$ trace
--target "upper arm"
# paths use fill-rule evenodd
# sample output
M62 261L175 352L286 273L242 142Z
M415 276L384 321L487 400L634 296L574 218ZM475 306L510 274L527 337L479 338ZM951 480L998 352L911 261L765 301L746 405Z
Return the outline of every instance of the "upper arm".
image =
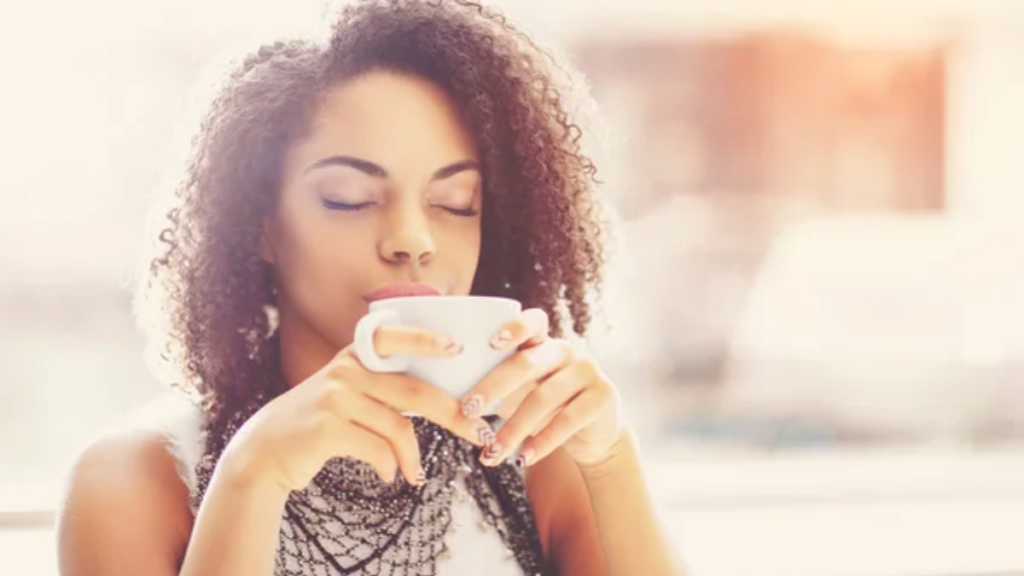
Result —
M72 470L66 494L58 516L57 536L60 571L61 576L120 576L125 575L176 576L188 542L192 519L188 504L188 493L160 434L135 432L105 438L93 444L82 453Z
M537 519L538 530L545 556L561 576L601 576L607 573L597 526L587 488L576 464L564 450L559 449L528 469L526 477L526 490Z

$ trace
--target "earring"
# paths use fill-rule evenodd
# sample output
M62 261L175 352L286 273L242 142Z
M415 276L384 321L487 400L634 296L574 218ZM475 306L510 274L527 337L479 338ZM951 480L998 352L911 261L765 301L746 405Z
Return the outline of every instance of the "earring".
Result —
M277 306L271 304L267 304L262 308L267 320L267 331L265 339L270 339L277 331L279 324L279 314Z
M277 290L276 286L271 286L271 301L263 306L263 311L266 317L267 325L267 331L265 339L270 339L276 332L279 326L279 311L276 304L277 298Z

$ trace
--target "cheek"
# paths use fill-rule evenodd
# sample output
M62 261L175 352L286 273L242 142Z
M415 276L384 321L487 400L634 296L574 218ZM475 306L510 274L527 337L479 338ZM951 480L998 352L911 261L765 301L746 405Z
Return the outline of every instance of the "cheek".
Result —
M468 241L465 245L466 256L465 257L469 271L471 276L474 275L478 266L481 244L481 236L478 228L469 243Z
M365 245L369 236L350 226L338 226L313 218L303 219L303 224L289 226L287 234L283 235L282 257L278 271L286 291L296 307L332 316L344 312L345 308L351 307L351 302L360 298L362 293L357 288L360 269L365 269L369 263L367 254L373 256L372 245Z
M468 293L471 287L478 266L481 243L481 237L479 224L472 226L450 228L439 234L442 239L438 241L438 251L446 269L454 281L456 292Z

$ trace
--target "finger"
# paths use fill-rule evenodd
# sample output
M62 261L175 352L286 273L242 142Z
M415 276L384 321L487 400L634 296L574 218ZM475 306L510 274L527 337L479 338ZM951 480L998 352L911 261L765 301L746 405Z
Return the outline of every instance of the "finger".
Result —
M492 443L494 436L493 428L484 419L477 417L465 417L458 402L451 396L438 388L417 379L402 374L372 374L372 383L363 387L365 394L401 412L413 412L478 446Z
M501 400L501 402L497 409L497 415L504 421L508 421L517 410L526 397L531 393L535 386L535 385L522 386Z
M353 395L346 401L350 403L348 411L353 422L380 437L387 443L387 451L392 453L399 469L410 484L421 485L426 479L422 469L420 449L411 420L399 414L389 407L367 396L361 395Z
M481 380L463 399L462 404L463 414L467 417L474 417L486 408L492 406L508 397L524 386L531 386L536 382L542 380L565 365L571 359L571 351L566 343L560 340L550 339L530 348L517 352L501 363Z
M379 356L384 357L402 354L431 357L448 357L456 355L462 351L462 345L450 338L430 331L414 327L404 326L381 326L374 332L374 348Z
M597 419L606 400L600 392L595 390L588 390L572 400L553 418L551 422L535 435L524 443L520 450L517 465L521 467L531 466L549 455L564 444L581 430L591 424Z
M498 330L492 338L491 345L494 349L507 350L524 345L536 345L548 337L550 326L548 315L544 310L537 308L531 308L524 311L511 321L507 323Z
M399 470L399 466L390 443L379 435L353 422L348 422L343 428L339 435L340 443L338 456L351 457L364 462L371 466L383 482L390 483L394 481Z
M495 466L516 450L530 436L548 424L568 404L583 391L587 382L585 371L576 364L557 372L534 388L527 396L519 407L498 433L494 444L486 450L481 460L485 465Z

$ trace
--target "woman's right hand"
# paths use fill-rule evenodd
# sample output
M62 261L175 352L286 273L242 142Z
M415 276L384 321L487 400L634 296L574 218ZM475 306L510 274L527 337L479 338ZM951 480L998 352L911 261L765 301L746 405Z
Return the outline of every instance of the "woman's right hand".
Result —
M392 483L398 470L412 484L422 484L425 480L420 461L419 445L410 419L399 412L414 412L480 447L493 440L494 432L485 420L464 418L457 400L435 387L407 375L372 373L362 367L350 345L336 355L329 363L309 378L265 405L242 426L229 443L218 465L245 481L266 481L286 492L303 489L332 457L351 457L365 462L374 468L383 481ZM378 355L412 354L421 356L444 357L457 354L461 348L440 335L414 328L382 325L374 334L374 344Z

